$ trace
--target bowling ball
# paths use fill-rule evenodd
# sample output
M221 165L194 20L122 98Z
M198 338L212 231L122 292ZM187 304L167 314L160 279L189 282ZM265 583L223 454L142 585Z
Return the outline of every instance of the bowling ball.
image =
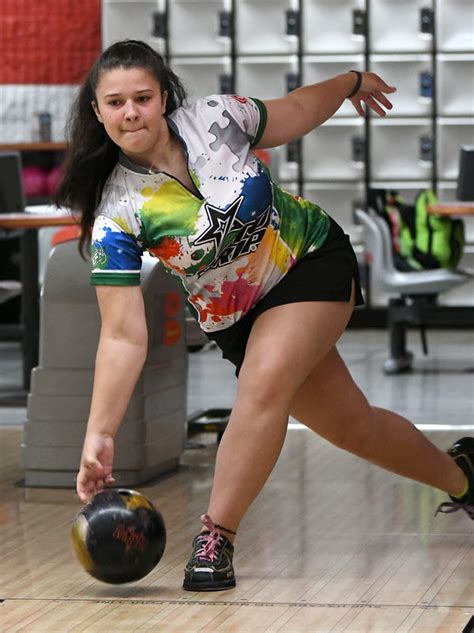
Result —
M163 518L147 497L136 491L124 489L107 489L95 495L91 501L82 508L75 518L72 528L72 542L74 551L79 561L87 572L96 579L107 583L118 584L136 581L148 574L160 561L166 545L166 530Z
M48 195L48 191L47 180L48 174L47 170L39 166L32 165L30 166L26 166L22 168L22 174L25 193L27 197L39 197Z

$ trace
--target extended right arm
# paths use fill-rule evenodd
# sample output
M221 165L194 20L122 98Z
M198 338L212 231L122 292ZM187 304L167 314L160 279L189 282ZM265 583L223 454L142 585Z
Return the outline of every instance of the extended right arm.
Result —
M112 481L113 441L123 417L146 358L148 339L144 303L140 286L97 286L97 293L102 324L96 358L93 394L79 473L77 479L77 492L82 501L86 501L97 492L103 489L104 485Z

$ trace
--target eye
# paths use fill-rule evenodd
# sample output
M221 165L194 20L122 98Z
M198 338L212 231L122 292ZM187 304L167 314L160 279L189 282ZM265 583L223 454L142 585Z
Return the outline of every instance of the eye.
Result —
M107 105L114 107L119 105L120 103L120 101L118 100L112 100L108 102Z
M142 95L138 97L138 101L142 103L147 102L151 97L146 95Z

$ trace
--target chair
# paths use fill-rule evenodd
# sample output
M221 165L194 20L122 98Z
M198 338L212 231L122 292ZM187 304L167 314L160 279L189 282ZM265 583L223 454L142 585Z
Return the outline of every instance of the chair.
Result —
M470 275L460 270L440 269L410 272L402 272L396 269L393 261L391 237L387 224L383 219L360 209L355 209L355 218L364 228L365 244L370 263L370 281L371 289L378 289L391 295L388 307L388 323L390 342L390 356L384 363L384 373L389 374L397 374L411 369L414 355L406 349L406 329L410 324L420 326L424 353L428 353L424 328L428 325L453 325L466 321L466 311L436 305L438 295L470 280Z

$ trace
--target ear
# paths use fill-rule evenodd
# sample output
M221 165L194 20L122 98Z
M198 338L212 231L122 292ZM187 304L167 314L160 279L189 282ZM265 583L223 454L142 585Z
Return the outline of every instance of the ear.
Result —
M93 101L92 100L91 105L94 111L99 122L103 124L103 120L100 114L99 110L95 101Z
M162 114L164 114L166 110L166 107L168 95L168 91L164 90L162 94L162 103L163 101L162 110Z

